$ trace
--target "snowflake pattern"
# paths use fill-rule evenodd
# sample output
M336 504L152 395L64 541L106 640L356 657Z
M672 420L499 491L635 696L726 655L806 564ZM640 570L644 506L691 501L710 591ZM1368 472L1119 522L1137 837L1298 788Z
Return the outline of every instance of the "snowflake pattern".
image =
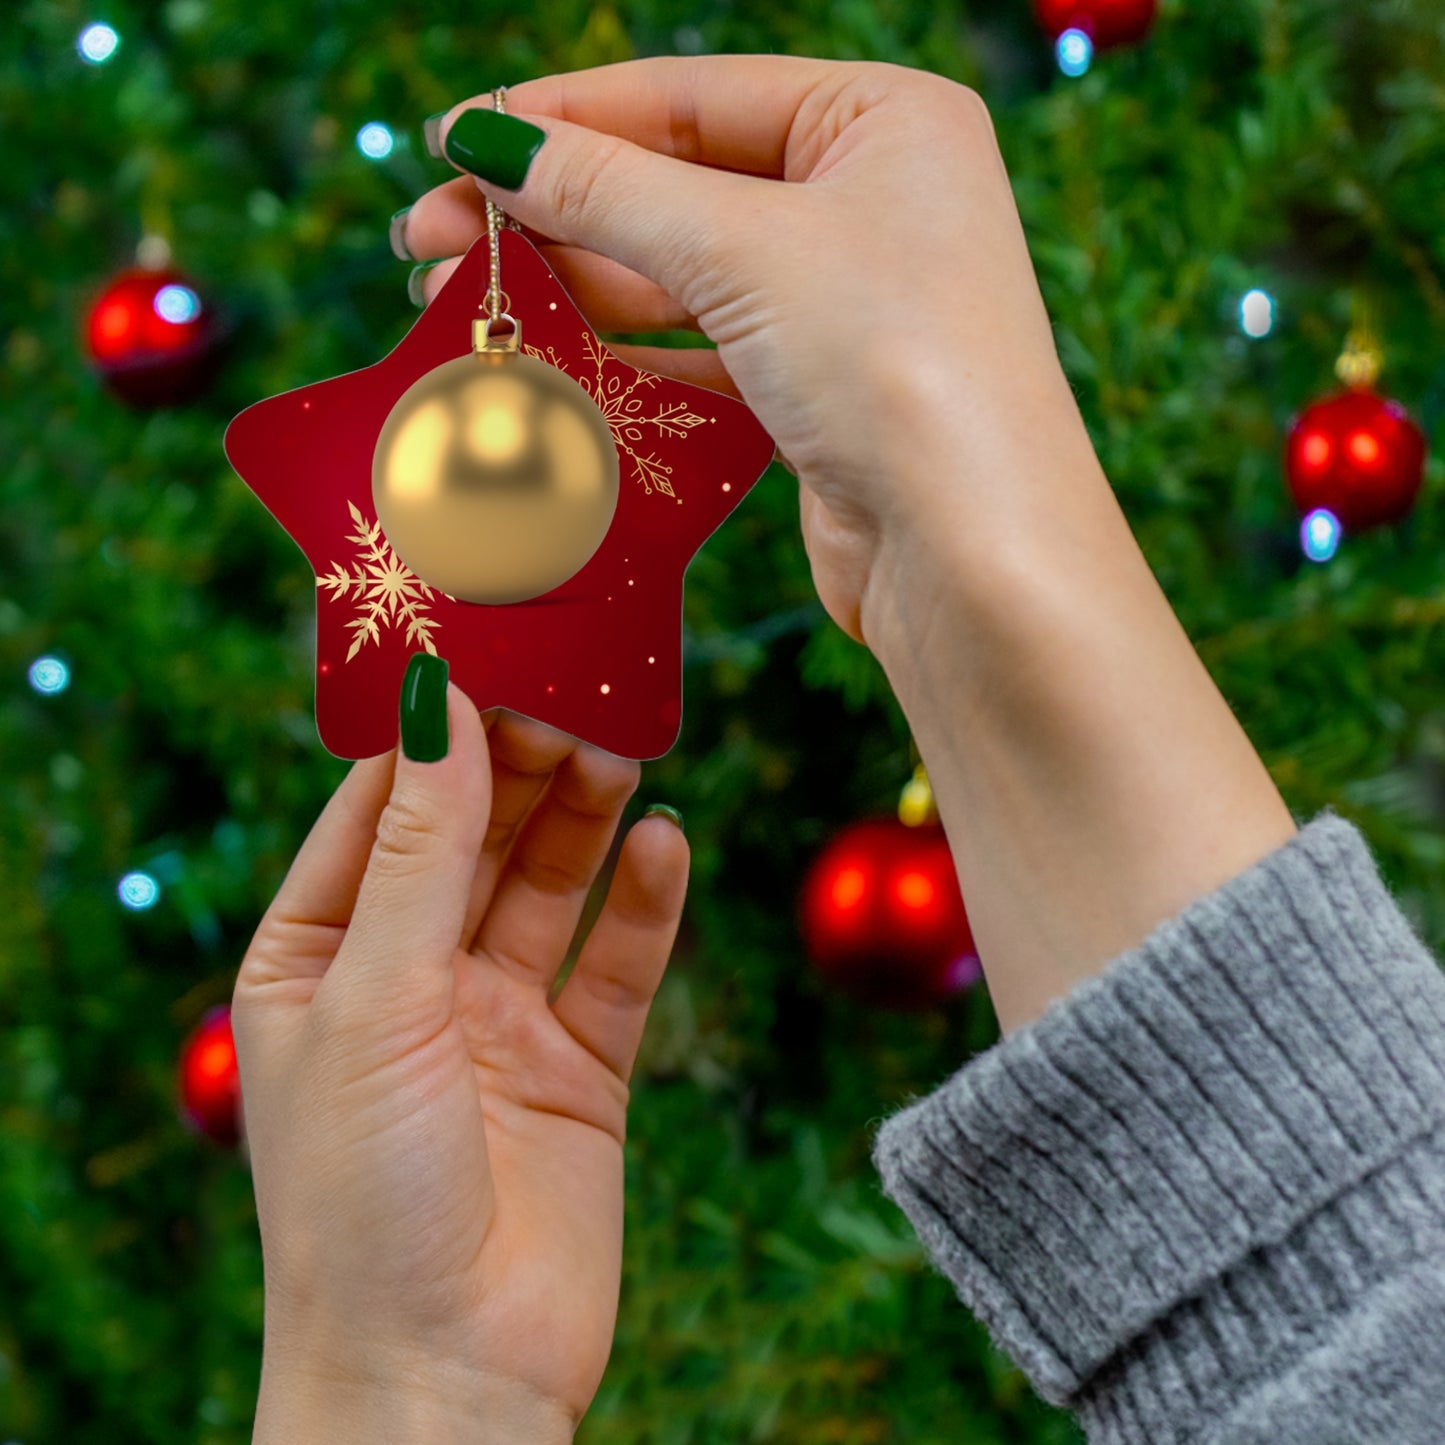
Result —
M406 643L418 643L431 655L438 653L432 635L439 619L425 615L435 592L400 561L383 535L379 521L368 523L354 502L347 505L358 531L346 537L362 549L362 556L349 572L338 563L333 563L334 571L317 579L318 588L331 588L331 601L339 601L348 597L359 604L356 617L348 624L353 639L345 661L350 662L368 640L380 643L380 628L406 626Z
M620 377L606 375L606 363L617 360L585 329L582 334L586 357L596 367L596 379L576 378L602 412L618 445L633 461L633 476L650 496L654 491L676 497L671 480L673 468L663 462L654 450L644 457L632 444L643 442L645 426L654 426L660 436L686 438L691 429L708 419L689 411L685 402L680 401L665 405L657 401L655 414L645 416L643 398L633 394L641 387L654 388L659 378L654 374L638 371L624 390ZM522 351L566 373L567 368L550 345L544 351L523 342Z

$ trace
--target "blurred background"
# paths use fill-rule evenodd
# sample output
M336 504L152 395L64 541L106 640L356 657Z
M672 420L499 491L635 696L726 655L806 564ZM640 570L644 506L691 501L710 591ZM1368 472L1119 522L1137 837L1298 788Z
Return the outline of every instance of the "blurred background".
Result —
M231 416L262 397L372 364L416 319L387 218L453 171L425 155L422 118L502 83L639 56L759 51L900 62L975 86L990 103L1066 366L1107 471L1165 590L1299 819L1331 806L1363 827L1404 907L1432 947L1445 940L1445 527L1440 461L1421 455L1445 405L1445 16L1430 0L912 0L547 0L396 0L9 1L0 33L0 497L0 1440L26 1445L236 1445L249 1440L261 1355L262 1269L248 1167L238 1146L225 1014L240 958L297 847L347 766L320 747L313 716L316 582L301 553L227 464L220 441ZM652 800L681 808L695 858L687 919L632 1082L624 1286L613 1362L579 1440L647 1445L857 1442L1062 1445L1080 1437L989 1344L879 1187L867 1151L881 1116L933 1088L998 1036L956 907L915 928L937 833L915 784L911 736L877 665L817 607L797 529L797 482L773 466L687 572L683 733L669 756L646 765L628 823Z

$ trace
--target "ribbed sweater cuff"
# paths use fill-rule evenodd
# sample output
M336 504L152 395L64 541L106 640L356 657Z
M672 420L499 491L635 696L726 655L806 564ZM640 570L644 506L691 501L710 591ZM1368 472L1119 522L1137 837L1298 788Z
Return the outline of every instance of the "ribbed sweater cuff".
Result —
M1445 1029L1445 977L1390 897L1364 840L1353 826L1326 812L1273 853L1156 929L1145 942L882 1125L872 1152L886 1192L907 1214L936 1265L1046 1399L1095 1412L1101 1438L1161 1440L1143 1422L1178 1418L1180 1393L1205 1415L1228 1407L1208 1390L1240 1382L1241 1361L1307 1349L1323 1315L1347 1312L1351 1300L1442 1237L1445 1206L1438 1187L1445 1077L1438 1051ZM1388 1199L1406 1200L1401 1221L1386 1213Z

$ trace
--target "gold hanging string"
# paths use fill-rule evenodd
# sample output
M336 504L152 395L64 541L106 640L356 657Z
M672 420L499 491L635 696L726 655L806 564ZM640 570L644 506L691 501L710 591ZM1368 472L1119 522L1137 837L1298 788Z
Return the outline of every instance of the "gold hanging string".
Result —
M152 160L148 167L142 193L140 209L142 233L136 250L136 262L141 268L158 270L171 265L173 228L168 197L173 188L171 168Z
M492 324L496 324L509 306L509 297L504 307L504 295L500 287L500 259L498 231L510 224L506 214L488 197L486 203L490 266L490 277L487 304ZM494 111L505 115L505 85L494 89L492 94Z

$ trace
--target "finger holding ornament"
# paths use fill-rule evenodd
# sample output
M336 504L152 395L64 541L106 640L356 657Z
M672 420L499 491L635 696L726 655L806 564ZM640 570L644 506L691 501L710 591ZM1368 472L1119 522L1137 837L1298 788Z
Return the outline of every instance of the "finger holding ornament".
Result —
M578 744L558 765L545 792L523 824L498 877L471 948L473 953L496 962L545 991L553 985L579 922L590 889L604 863L624 809L640 781L640 765L586 744Z
M546 123L544 116L611 135L658 154L714 168L774 179L798 179L803 141L814 141L816 123L825 117L837 90L848 83L858 68L816 58L767 55L719 55L700 57L649 57L528 80L507 88L507 110ZM462 102L433 121L438 144L428 146L438 156L449 128L463 110L492 103L485 93Z
M707 347L670 347L647 344L612 342L606 348L629 365L643 371L700 386L743 400L741 393L715 349ZM413 303L423 308L432 303L460 263L460 256L438 262L421 263L409 277L408 289ZM588 319L597 330L652 330L666 327L642 325L635 316L614 318L628 324L605 326L597 318Z
M478 862L462 934L462 947L473 948L477 930L494 894L497 880L508 860L522 826L540 804L556 774L581 745L577 738L542 722L503 710L488 735L493 768L493 805L491 818Z
M499 204L525 226L543 221L553 240L589 248L654 281L705 325L700 297L713 296L712 304L721 304L717 281L736 251L741 219L772 213L775 189L756 177L707 169L559 119L545 116L545 129L509 103L505 114L498 114L490 104L464 108L442 121L441 144L448 161L488 181Z
M616 263L580 248L549 244L538 249L591 327L599 332L701 331L697 320L661 288ZM409 276L408 287L412 302L422 308L433 300L460 263L461 255L447 255L444 259L420 261Z
M554 1015L570 1033L626 1083L630 1082L651 1004L662 982L681 919L691 857L678 814L661 808L631 828L624 841L602 911L582 947L573 969L552 1005Z
M433 188L413 203L392 215L388 236L395 255L402 260L424 260L466 251L474 240L486 233L486 200L469 177L458 177ZM509 225L539 247L550 243L550 237L510 219ZM438 151L434 157L443 159Z
M442 259L420 262L410 272L407 279L407 294L412 303L420 309L430 305L463 260L459 255Z
M544 259L592 326L599 331L699 330L698 320L652 280L586 248L551 241L522 226L521 231L538 246ZM454 179L422 195L409 209L393 218L392 238L399 257L419 262L462 256L486 230L485 199L470 176Z

